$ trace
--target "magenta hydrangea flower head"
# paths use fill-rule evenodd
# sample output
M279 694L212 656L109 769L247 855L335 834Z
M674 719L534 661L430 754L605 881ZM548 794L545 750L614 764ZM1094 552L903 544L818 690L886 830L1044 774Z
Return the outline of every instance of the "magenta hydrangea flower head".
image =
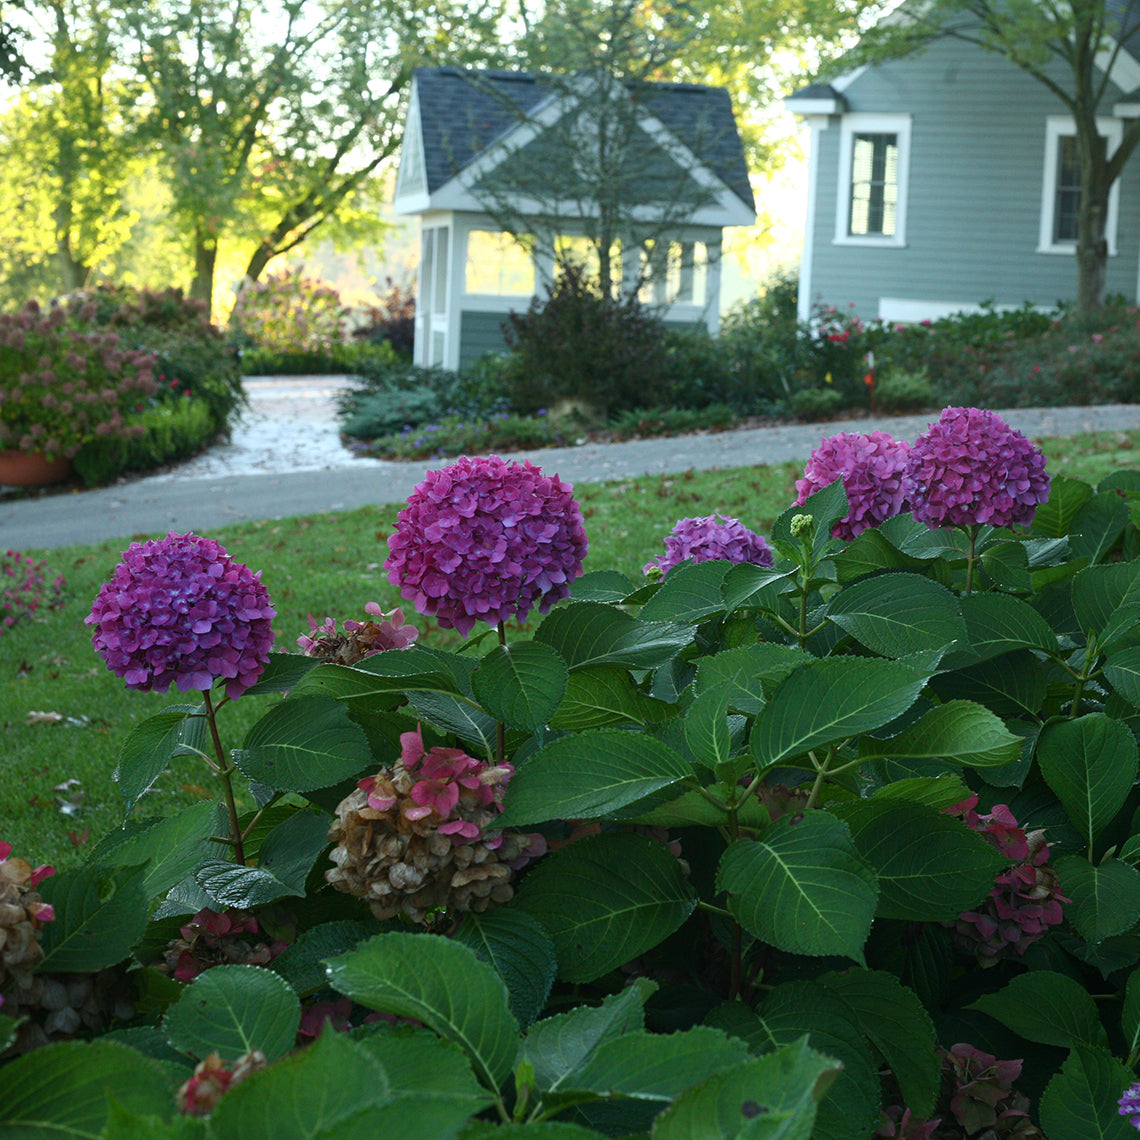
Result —
M996 413L976 408L946 407L939 418L911 447L906 474L906 487L914 517L931 528L979 524L1001 527L1030 524L1038 505L1048 499L1051 480L1046 471L1046 457L1023 434L1009 427Z
M905 441L894 439L889 433L877 430L867 434L842 432L824 439L812 453L805 467L804 477L796 481L797 496L796 505L802 505L808 497L841 478L851 507L849 513L832 527L832 536L850 541L861 533L906 509L904 482L910 445Z
M645 565L643 572L648 573L656 567L664 577L675 565L687 560L698 562L713 560L725 560L735 563L747 562L767 566L774 565L774 556L766 540L746 527L735 518L717 514L699 518L683 518L676 523L672 531L665 539L665 553Z
M233 559L218 542L194 535L170 533L166 538L131 545L107 582L102 586L85 623L94 627L92 642L110 670L136 690L164 692L174 683L179 691L207 691L219 679L224 681L227 697L237 697L257 680L265 667L273 638L271 622L276 612L259 574Z
M466 636L479 620L495 625L513 616L522 621L537 604L542 613L568 594L570 582L580 575L588 546L581 511L572 497L573 487L528 462L507 462L493 455L479 458L464 457L443 468L427 472L399 514L385 565L390 580L421 614L434 615L442 628L455 628Z
M1129 1122L1135 1129L1140 1130L1140 1082L1133 1082L1118 1100L1119 1115L1130 1117Z

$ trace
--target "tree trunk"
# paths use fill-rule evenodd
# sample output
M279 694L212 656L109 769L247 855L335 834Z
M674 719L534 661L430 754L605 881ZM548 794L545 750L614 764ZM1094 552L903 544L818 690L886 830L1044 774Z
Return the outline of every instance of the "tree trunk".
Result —
M1081 129L1084 124L1078 123L1078 152L1081 170L1081 192L1078 216L1076 257L1078 278L1077 285L1076 310L1078 315L1088 314L1102 307L1105 298L1108 255L1106 233L1110 184L1107 174L1106 139L1097 132L1094 121Z
M192 299L203 302L206 306L206 313L208 317L212 314L212 297L217 248L216 238L206 237L200 233L195 236L194 248L195 260L195 272L191 285L189 294Z

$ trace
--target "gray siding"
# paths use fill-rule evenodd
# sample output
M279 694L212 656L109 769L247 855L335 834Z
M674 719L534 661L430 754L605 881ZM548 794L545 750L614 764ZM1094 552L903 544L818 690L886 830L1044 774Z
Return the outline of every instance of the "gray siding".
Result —
M505 350L506 344L502 328L508 316L504 313L464 310L460 313L460 333L459 366L460 370L467 368L481 356L488 352L496 352Z
M1075 294L1076 266L1071 255L1037 253L1047 115L1065 115L1065 108L1043 85L998 56L961 42L940 41L919 55L869 68L844 92L851 112L910 113L911 125L906 247L874 248L834 243L837 195L847 191L839 185L840 117L830 117L828 128L818 133L817 180L810 279L813 302L845 308L852 302L861 317L876 318L880 297L935 301L963 301L1050 305ZM1136 298L1140 209L1140 160L1132 159L1121 180L1117 256L1110 258L1107 291ZM1111 88L1101 110L1108 117L1117 92Z

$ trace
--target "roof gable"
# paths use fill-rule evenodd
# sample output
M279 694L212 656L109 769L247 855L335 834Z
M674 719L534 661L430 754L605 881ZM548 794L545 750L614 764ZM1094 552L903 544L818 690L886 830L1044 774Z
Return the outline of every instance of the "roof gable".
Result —
M401 181L410 188L418 145L425 173L425 190L428 197L464 174L477 180L515 149L530 146L544 123L561 117L569 102L542 77L520 72L472 71L449 68L416 68L413 86L416 116L409 114L397 183L397 207L414 208L410 201L401 202ZM754 205L743 149L727 91L698 85L657 83L630 85L626 91L640 114L643 127L677 157L678 143L690 165L700 165L751 211ZM402 175L407 162L410 175ZM662 141L662 132L672 137Z

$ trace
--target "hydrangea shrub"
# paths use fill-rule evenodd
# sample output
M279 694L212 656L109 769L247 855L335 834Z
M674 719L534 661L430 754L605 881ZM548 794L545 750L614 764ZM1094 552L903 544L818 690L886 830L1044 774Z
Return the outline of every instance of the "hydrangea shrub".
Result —
M0 1128L28 1118L59 1132L81 1110L89 1133L247 1135L253 1121L276 1127L283 1102L309 1132L422 1124L426 1135L643 1135L659 1140L758 1135L771 1126L795 1136L1078 1140L1131 1135L1140 1047L1140 883L1137 802L1140 656L1133 602L1140 585L1140 472L1115 472L1095 487L1061 477L1014 526L959 522L935 530L905 510L847 540L834 534L853 506L839 477L762 525L772 565L723 554L634 581L606 567L581 574L569 488L500 461L471 463L424 481L402 526L398 561L449 615L498 625L497 635L443 644L430 626L414 638L380 599L366 612L380 631L341 654L358 630L330 619L309 633L305 653L273 653L240 697L249 727L232 739L207 689L138 724L126 735L117 774L128 817L85 864L36 883L51 922L31 923L23 884L0 917L0 961L21 943L35 984L18 998L10 975L0 975ZM164 819L137 807L171 759L203 757L231 794ZM535 562L566 574L502 617L528 579L512 526L529 519L563 551ZM200 577L181 552L137 590L157 616ZM41 1097L45 1073L67 1078L68 1097ZM995 503L1009 471L996 468L983 498ZM198 652L194 629L163 660ZM459 593L476 585L486 597L469 610Z

